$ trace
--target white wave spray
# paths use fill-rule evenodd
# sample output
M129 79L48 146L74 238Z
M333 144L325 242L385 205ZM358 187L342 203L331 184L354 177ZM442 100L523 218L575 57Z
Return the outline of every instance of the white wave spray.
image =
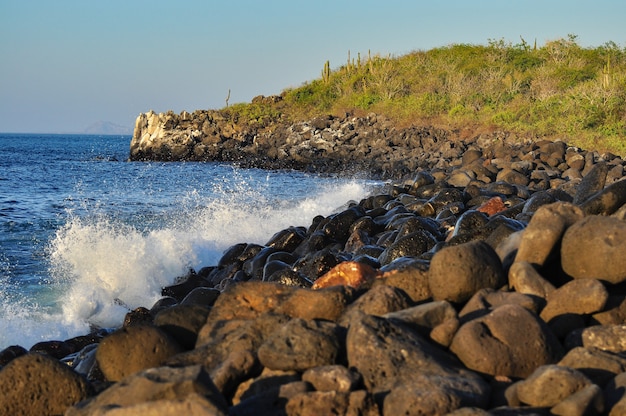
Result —
M104 213L85 218L71 217L65 225L58 230L49 245L50 270L58 306L56 311L45 310L36 305L24 306L14 302L1 303L19 309L14 311L0 311L1 315L14 317L0 326L5 338L22 325L22 332L19 336L21 345L27 346L41 340L65 339L88 332L90 326L113 327L120 325L127 311L140 306L151 307L160 296L161 288L168 285L192 268L215 265L226 248L240 242L265 244L274 233L290 226L308 226L315 215L328 215L343 208L348 200L358 201L372 191L361 182L340 182L309 191L308 196L297 200L286 198L270 201L263 196L263 190L241 189L224 191L217 188L206 198L192 191L174 211L147 227L139 220L123 221L113 215ZM25 322L30 334L23 334ZM10 345L10 338L0 343Z

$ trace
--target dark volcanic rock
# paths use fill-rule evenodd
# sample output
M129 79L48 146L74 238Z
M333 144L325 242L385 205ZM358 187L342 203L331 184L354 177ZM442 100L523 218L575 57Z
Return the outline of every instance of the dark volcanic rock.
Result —
M99 345L96 356L99 367L108 381L118 381L141 370L162 365L169 357L182 351L181 346L164 331L154 326L142 325L123 328L104 338Z
M0 371L0 386L2 386L2 393L0 397L0 413L6 415L55 415L62 414L71 406L87 398L93 390L87 380L57 360L47 355L36 353L28 353L13 360Z
M453 340L450 348L468 368L485 374L515 377L526 377L541 365L556 363L561 357L563 353L560 343L547 326L535 314L520 306L511 304L500 306L485 316L469 321L460 327Z
M588 216L569 227L563 238L561 253L563 270L574 278L594 278L615 284L626 281L626 236L626 222L612 217Z
M384 319L366 315L355 315L351 321L348 330L346 346L349 365L361 373L367 389L374 392L391 391L385 398L384 414L403 414L412 406L419 406L419 410L424 414L447 412L463 406L484 406L488 400L490 388L477 374L459 367L455 359L445 352L435 347L416 333ZM417 396L407 402L407 390Z
M484 288L498 288L505 283L505 277L501 262L494 250L482 240L459 245L447 247L436 253L431 261L429 276L429 286L435 300L445 300L457 303L465 302L478 290Z
M181 368L160 367L148 369L130 376L120 383L115 384L91 400L82 403L69 410L66 414L70 416L83 416L98 414L104 414L111 409L123 409L124 413L119 414L155 414L173 416L187 414L228 415L228 404L211 380L208 374L200 365Z
M320 366L335 364L340 351L342 334L339 326L330 322L315 320L305 320L297 318L290 321L268 337L258 350L259 360L266 367L276 370L290 370L301 371Z

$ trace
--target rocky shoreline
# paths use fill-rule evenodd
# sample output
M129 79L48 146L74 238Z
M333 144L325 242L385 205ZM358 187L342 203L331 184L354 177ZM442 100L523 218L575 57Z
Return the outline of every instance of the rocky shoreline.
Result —
M314 120L288 130L296 139L281 145L288 156L268 154L260 131L235 147L222 134L217 145L220 157L211 159L195 148L208 145L206 133L195 134L191 127L164 130L158 116L140 116L131 147L132 159L179 160L194 153L198 160L230 160L272 168L303 168L315 158L315 170L335 172L344 156L346 165L379 177L408 178L331 216L315 218L311 224L280 230L263 245L240 243L226 250L219 263L193 272L163 290L163 298L157 304L129 312L122 328L111 333L100 331L70 340L42 342L28 351L16 345L0 352L0 414L126 415L137 414L275 415L520 414L626 414L626 232L626 162L618 156L573 148L559 141L518 141L499 133L463 138L435 129L398 130L371 116L367 128L354 118ZM352 146L347 157L338 145L322 153L323 143L339 140L331 132L343 131L343 145ZM190 132L189 143L170 139L173 131ZM261 159L251 154L249 146L261 147L268 158Z

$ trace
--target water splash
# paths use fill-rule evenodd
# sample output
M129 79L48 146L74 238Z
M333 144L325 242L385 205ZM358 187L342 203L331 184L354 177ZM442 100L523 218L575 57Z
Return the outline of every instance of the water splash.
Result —
M46 339L57 337L65 338L85 333L89 325L112 327L120 325L127 311L140 306L150 307L160 296L161 289L192 268L215 265L226 248L240 242L264 244L276 232L293 225L309 226L315 215L328 215L341 208L349 200L359 200L369 193L369 187L355 181L319 187L304 198L270 200L263 196L263 191L244 187L238 190L220 190L218 185L208 198L196 192L189 192L176 210L162 215L159 222L153 219L142 223L140 218L120 219L108 214L83 218L73 217L57 231L48 248L51 276L60 288L58 303L60 309L49 319L42 313L37 312L31 316L17 315L16 323L21 319L39 320L39 324L31 326L33 333L44 332L44 327L58 326L45 334ZM143 227L146 223L151 224L151 228Z

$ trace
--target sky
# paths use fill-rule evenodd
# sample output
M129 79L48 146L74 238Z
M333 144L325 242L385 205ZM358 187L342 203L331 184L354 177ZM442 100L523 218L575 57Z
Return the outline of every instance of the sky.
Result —
M537 40L538 45L574 34L582 47L596 47L612 41L626 48L626 1L622 0L396 0L378 1L362 0L269 0L259 1L167 0L0 0L0 132L61 133L80 132L96 122L105 121L132 128L138 114L152 110L157 112L223 108L230 89L229 103L249 102L256 95L272 95L320 77L326 59L334 69L346 62L349 50L352 56L371 54L399 56L415 51L461 43L486 44L491 40L503 40L517 44L522 36L529 44Z

